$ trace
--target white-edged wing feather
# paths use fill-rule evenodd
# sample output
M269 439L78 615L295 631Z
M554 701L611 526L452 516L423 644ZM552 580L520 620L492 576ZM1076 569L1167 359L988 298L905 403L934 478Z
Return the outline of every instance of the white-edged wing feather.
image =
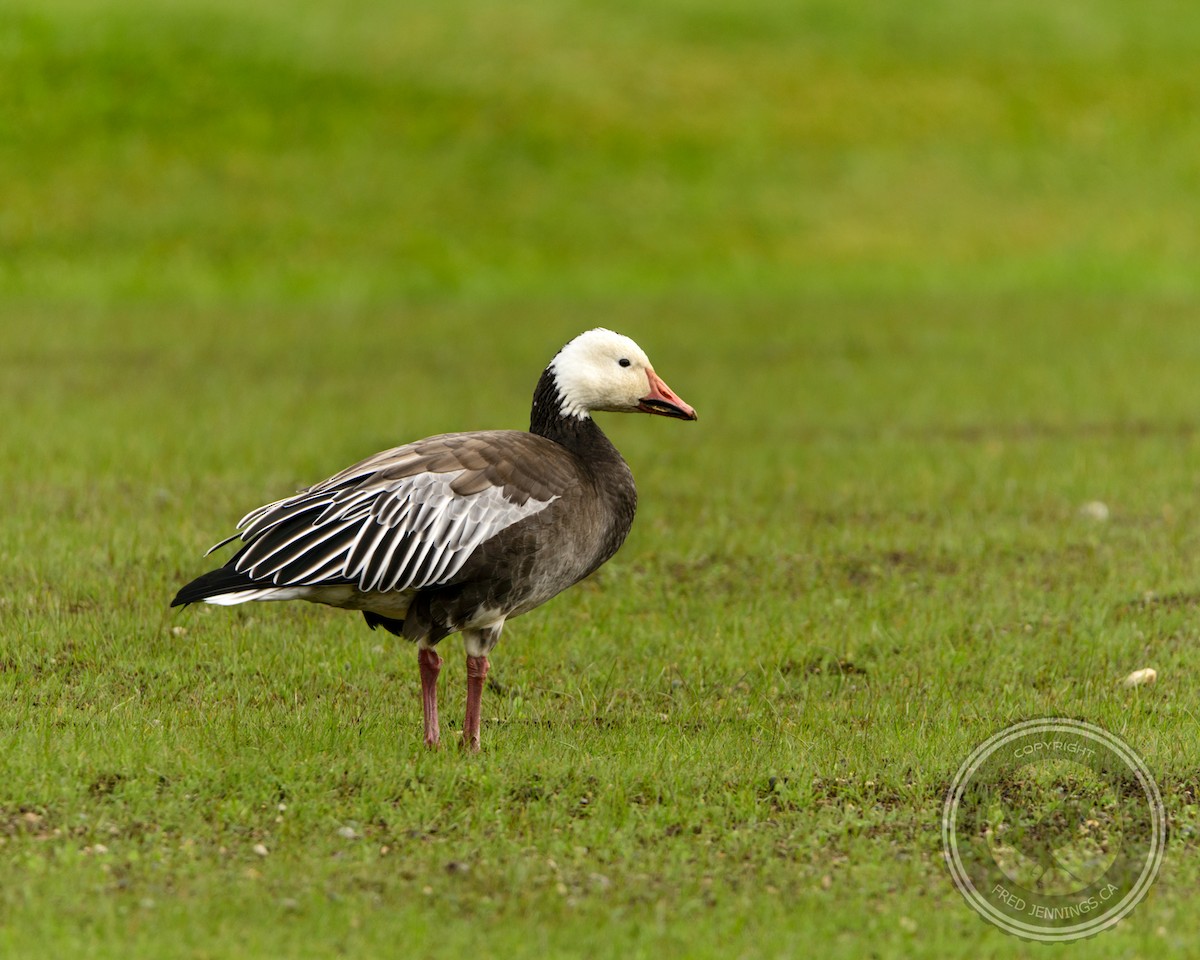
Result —
M554 494L543 500L528 495L521 504L513 501L501 486L491 485L465 495L454 491L454 483L473 471L419 472L397 477L407 466L404 447L377 456L308 490L252 511L237 524L245 544L234 566L257 581L288 587L352 581L361 591L391 591L417 589L451 581L478 546L510 526L545 509L560 496Z

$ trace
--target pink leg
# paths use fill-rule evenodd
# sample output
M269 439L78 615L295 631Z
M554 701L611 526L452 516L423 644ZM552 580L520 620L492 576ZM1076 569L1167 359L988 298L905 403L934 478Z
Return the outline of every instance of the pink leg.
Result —
M435 748L439 745L440 737L437 703L437 682L443 660L433 648L422 648L418 654L418 658L422 688L425 742L428 747Z
M483 689L489 666L487 656L472 656L468 655L466 659L467 663L467 697L462 746L476 753L480 750L481 701Z

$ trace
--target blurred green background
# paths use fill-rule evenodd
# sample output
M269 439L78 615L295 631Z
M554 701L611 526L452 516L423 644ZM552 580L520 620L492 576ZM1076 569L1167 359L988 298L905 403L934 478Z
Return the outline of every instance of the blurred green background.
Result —
M1196 28L1185 4L1156 0L1138 5L1092 0L925 4L695 0L528 4L325 2L243 4L224 0L46 0L9 0L3 12L3 258L0 291L6 301L90 306L125 304L294 304L351 310L419 299L730 297L914 293L1014 295L1051 292L1191 296L1196 291L1198 165Z
M387 951L401 941L430 956L491 947L512 956L790 955L815 942L830 956L1021 956L1024 949L968 912L943 871L937 833L945 786L969 750L1011 719L1076 715L1125 735L1158 775L1172 821L1172 851L1153 895L1121 928L1089 942L1090 956L1186 955L1199 934L1194 654L1200 546L1194 463L1200 444L1200 9L1177 2L646 0L415 3L378 0L5 0L0 7L0 859L0 943L11 956L300 956ZM510 627L495 660L479 762L419 751L416 672L408 650L340 613L295 605L167 613L174 589L207 568L200 554L244 513L383 447L441 431L524 425L535 377L562 342L596 324L633 335L701 421L603 420L639 477L640 518L624 551L586 584ZM443 696L456 723L462 664L449 662ZM1156 686L1123 691L1119 677L1152 665Z

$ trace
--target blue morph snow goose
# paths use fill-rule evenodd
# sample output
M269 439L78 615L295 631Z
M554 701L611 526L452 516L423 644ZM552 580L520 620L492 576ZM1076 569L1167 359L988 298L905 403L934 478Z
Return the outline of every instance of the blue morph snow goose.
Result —
M534 391L529 432L501 430L439 435L381 452L303 491L250 512L237 525L238 532L211 549L240 539L241 546L225 565L190 582L179 591L171 606L201 601L228 606L248 601L301 599L362 612L370 628L380 627L417 643L426 745L439 744L436 684L442 662L434 647L445 637L460 631L467 652L467 696L462 745L479 750L481 697L491 652L507 619L528 612L590 574L617 551L631 528L638 496L629 467L592 418L593 411L641 412L694 421L697 413L659 378L643 350L632 339L605 329L591 329L567 343L546 367Z

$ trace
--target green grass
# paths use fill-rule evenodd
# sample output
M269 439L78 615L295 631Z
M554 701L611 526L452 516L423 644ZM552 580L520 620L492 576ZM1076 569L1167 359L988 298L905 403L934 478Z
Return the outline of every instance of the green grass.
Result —
M0 13L0 491L0 953L11 957L600 956L1014 957L1042 952L990 928L964 905L940 859L943 791L970 750L1010 720L1075 715L1125 736L1159 778L1172 827L1163 873L1147 899L1121 926L1072 949L1088 957L1186 956L1200 934L1195 683L1200 535L1194 464L1200 449L1198 14L1177 4L752 2L452 3L13 0ZM509 627L494 660L480 757L421 749L418 676L410 648L341 612L291 605L167 611L175 588L207 568L200 554L246 511L387 445L445 430L522 425L540 366L572 334L600 323L634 335L701 419L696 425L627 416L602 420L638 475L643 504L630 542L591 580ZM459 723L465 682L458 641L448 641L442 693L446 725ZM1160 671L1156 686L1124 691L1119 678L1146 665ZM1110 505L1107 523L1080 516L1091 499Z

